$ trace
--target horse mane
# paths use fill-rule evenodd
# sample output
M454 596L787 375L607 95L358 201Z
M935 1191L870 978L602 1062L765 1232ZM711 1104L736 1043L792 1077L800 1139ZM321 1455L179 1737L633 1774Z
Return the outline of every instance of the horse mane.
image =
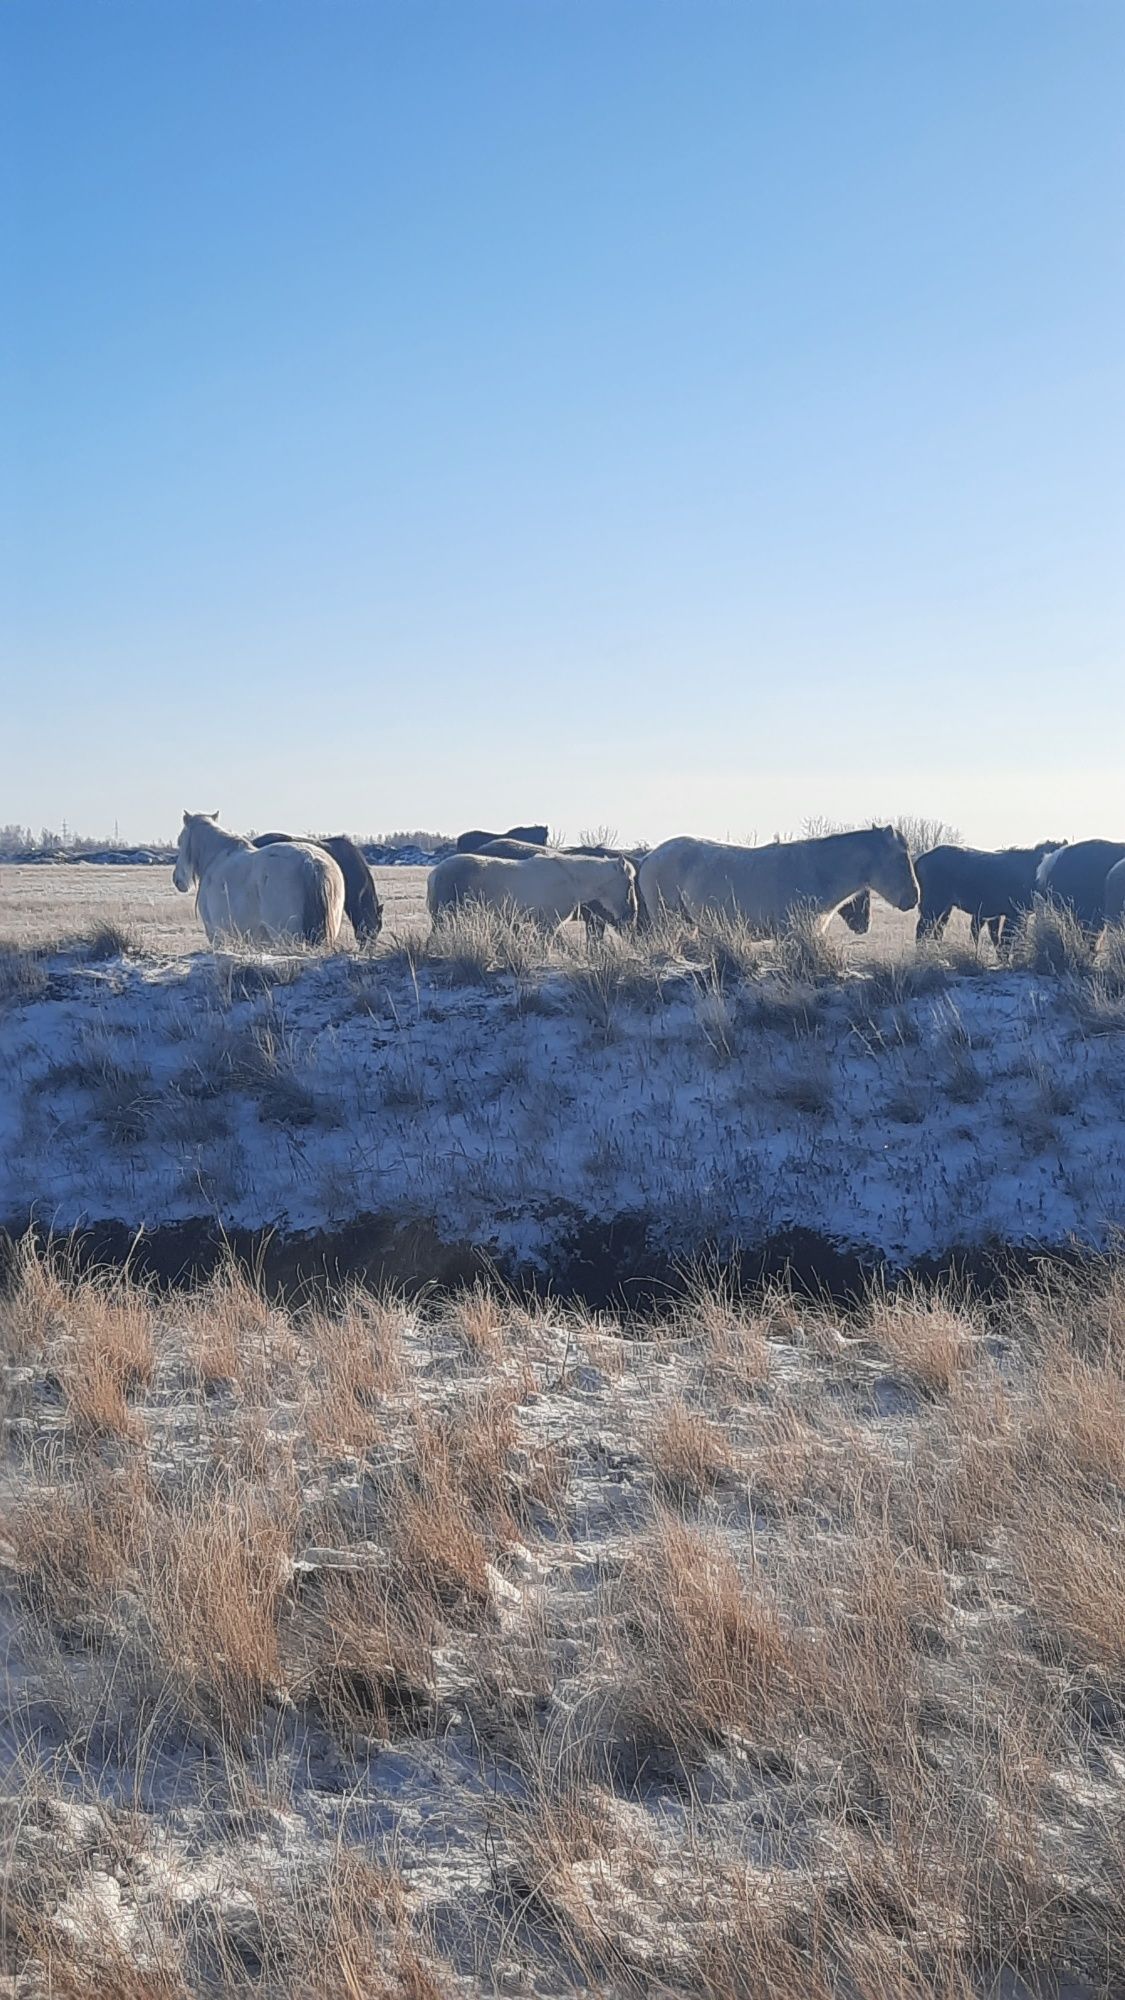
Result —
M198 881L203 872L201 864L200 841L204 833L217 837L214 851L249 849L253 844L247 837L219 825L216 816L200 813L185 814L184 829L187 833L186 858Z

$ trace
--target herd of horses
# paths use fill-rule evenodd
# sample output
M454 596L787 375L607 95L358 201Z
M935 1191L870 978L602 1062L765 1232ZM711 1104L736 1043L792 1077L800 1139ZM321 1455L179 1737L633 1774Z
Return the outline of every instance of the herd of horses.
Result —
M940 937L954 909L968 914L974 941L986 930L998 951L1005 951L1013 929L1041 899L1066 908L1093 945L1106 925L1125 920L1125 841L1053 841L992 851L943 844L913 858L901 833L889 825L751 847L680 836L643 851L601 845L551 846L545 825L529 825L498 834L474 828L430 871L426 905L435 923L467 903L518 914L551 931L571 917L583 918L589 932L651 924L667 913L694 921L721 914L768 932L783 930L803 911L825 926L836 914L857 934L869 929L872 892L901 911L918 910L917 937ZM346 913L360 942L372 942L381 931L382 913L372 870L358 845L344 835L312 841L280 833L246 837L219 826L217 814L184 813L173 878L177 890L196 891L198 911L210 942L334 944Z

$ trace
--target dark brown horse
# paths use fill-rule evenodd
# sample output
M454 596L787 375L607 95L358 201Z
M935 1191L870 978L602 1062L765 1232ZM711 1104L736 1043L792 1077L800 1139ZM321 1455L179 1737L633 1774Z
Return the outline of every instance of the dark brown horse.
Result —
M940 939L954 908L968 913L974 945L985 927L997 949L1008 926L1027 913L1034 898L1037 872L1045 857L1066 844L1061 841L1044 841L1031 848L1010 848L993 851L942 845L918 856L914 862L921 892L916 936L921 940L929 937Z
M1075 843L1056 854L1051 854L1041 863L1036 880L1037 891L1050 901L1070 911L1092 943L1098 938L1106 922L1106 885L1109 872L1125 858L1125 843L1102 840L1089 840Z
M347 836L324 837L312 843L328 853L337 863L344 878L345 892L345 911L352 925L357 941L362 943L373 942L379 935L382 923L382 913L371 868L358 845ZM272 832L256 836L253 843L257 849L302 837L284 833Z
M482 852L487 849L491 851L491 843L497 840L513 841L539 848L546 847L548 840L548 829L544 824L511 827L503 835L480 829L474 829L463 833L456 839L455 848L457 852Z

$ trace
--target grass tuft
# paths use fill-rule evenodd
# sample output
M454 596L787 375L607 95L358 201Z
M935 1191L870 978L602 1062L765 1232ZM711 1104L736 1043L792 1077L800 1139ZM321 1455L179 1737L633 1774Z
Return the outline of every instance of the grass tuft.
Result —
M1015 968L1041 975L1089 975L1093 960L1093 943L1071 911L1057 902L1039 899L1015 932L1009 962Z
M865 1333L906 1383L926 1395L948 1395L963 1372L971 1364L980 1335L966 1307L939 1289L926 1293L914 1284L890 1291L882 1285L872 1289L865 1316Z

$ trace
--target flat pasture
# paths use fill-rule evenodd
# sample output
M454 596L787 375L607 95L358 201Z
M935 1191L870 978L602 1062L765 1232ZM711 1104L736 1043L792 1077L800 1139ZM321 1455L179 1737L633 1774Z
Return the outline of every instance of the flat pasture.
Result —
M48 946L103 924L114 924L127 931L137 950L154 955L177 955L207 948L192 898L175 891L168 866L80 864L0 864L0 940L26 948ZM429 928L424 901L428 868L412 866L375 867L375 881L384 912L384 933L391 939L407 938ZM914 913L903 914L873 897L871 929L865 937L855 938L838 919L831 927L832 939L851 956L885 955L907 947L913 938ZM958 914L949 927L950 938L967 937L967 921ZM351 946L351 930L345 923L342 944Z
M177 893L166 865L46 864L0 864L0 938L25 947L47 946L100 924L115 924L127 931L138 950L155 955L178 955L207 947L192 897ZM406 866L374 869L386 930L395 935L408 935L426 926L425 895L427 868ZM350 929L345 925L345 940L351 941Z

